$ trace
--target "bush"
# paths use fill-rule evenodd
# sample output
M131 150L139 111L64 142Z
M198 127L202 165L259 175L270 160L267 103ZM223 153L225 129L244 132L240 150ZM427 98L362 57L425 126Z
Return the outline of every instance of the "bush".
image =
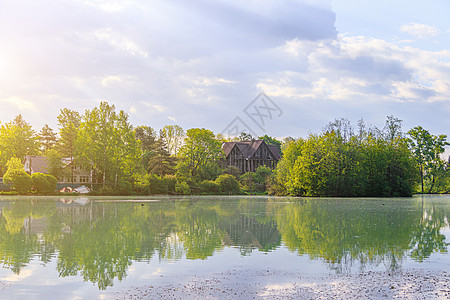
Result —
M206 180L200 183L200 188L202 193L213 194L219 194L221 190L219 185L217 182L210 180Z
M222 174L217 178L215 182L219 185L221 192L227 194L236 194L240 192L240 188L239 183L233 175L227 174Z
M132 194L132 186L130 182L126 180L119 180L116 189L116 193L119 195L128 195Z
M55 191L56 187L57 180L54 176L47 174L39 173L35 173L31 175L32 185L32 189L37 191L39 193L51 193Z
M57 178L54 176L49 174L45 174L45 177L49 183L49 184L51 188L50 192L52 192L56 190L57 188Z
M166 186L167 186L167 193L172 195L176 193L176 186L177 180L175 175L165 175L163 178L164 181Z
M168 190L167 182L162 178L158 177L155 175L148 175L147 179L148 183L147 188L146 188L149 194L167 194Z
M14 189L19 193L21 194L28 193L31 189L32 185L32 181L31 176L24 171L25 170L13 169L8 169L3 178L5 184L10 186Z
M190 187L187 183L183 181L184 182L177 182L175 188L176 194L181 195L187 195L191 193Z
M236 179L240 179L239 178L241 174L240 169L234 166L229 165L224 169L222 174L228 174L233 175Z

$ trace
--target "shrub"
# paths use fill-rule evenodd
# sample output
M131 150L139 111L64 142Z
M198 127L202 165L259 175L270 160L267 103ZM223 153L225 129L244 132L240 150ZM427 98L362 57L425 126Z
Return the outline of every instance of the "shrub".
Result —
M39 173L39 172L31 175L32 185L32 189L35 190L40 193L50 193L55 191L56 187L57 180L54 176L47 174Z
M119 180L116 189L116 193L119 195L130 195L132 192L132 186L130 182L126 180Z
M177 180L175 175L165 175L163 178L167 187L167 193L172 195L176 193L176 186Z
M213 194L219 194L221 190L219 185L217 182L210 180L206 180L200 183L200 188L202 193Z
M50 192L52 192L56 190L57 186L57 178L54 176L49 174L45 174L45 177L49 183L50 188L51 188Z
M229 194L236 194L240 192L239 182L237 181L235 177L229 174L221 174L216 180L216 182L219 186L222 193Z
M148 183L147 188L149 194L167 194L168 190L168 187L166 181L162 178L158 177L155 175L148 175L147 179Z
M177 182L175 188L176 194L181 195L187 195L191 193L190 187L187 183L183 181L184 182Z
M27 193L31 190L32 184L31 176L24 171L25 170L13 169L8 169L3 178L5 184L10 186L14 189L19 193L22 194Z
M240 179L239 178L241 174L240 170L237 167L229 165L224 169L222 174L228 174L233 175L236 179Z

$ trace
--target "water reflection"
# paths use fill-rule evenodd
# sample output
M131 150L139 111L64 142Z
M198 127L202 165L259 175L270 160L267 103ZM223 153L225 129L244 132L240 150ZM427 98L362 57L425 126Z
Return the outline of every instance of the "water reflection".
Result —
M324 261L339 273L355 265L362 269L369 265L383 264L393 270L400 268L403 260L408 257L420 262L426 260L433 252L446 252L448 245L441 230L449 227L448 214L450 204L430 201L418 202L413 200L347 199L289 199L271 198L267 199L231 198L217 200L205 198L138 203L110 202L100 202L86 198L63 198L55 201L20 200L0 203L0 263L17 275L36 255L44 265L53 259L57 258L57 270L60 276L81 276L86 281L94 282L101 289L113 285L114 279L120 280L126 276L129 267L133 261L149 261L153 259L164 261L175 261L184 257L188 259L206 259L225 247L237 247L242 255L249 255L254 251L270 252L284 244L290 251Z

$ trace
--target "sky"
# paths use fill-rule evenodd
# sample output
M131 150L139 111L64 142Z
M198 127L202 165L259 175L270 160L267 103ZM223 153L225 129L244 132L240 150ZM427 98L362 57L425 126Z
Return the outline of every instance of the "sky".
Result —
M20 113L38 132L45 123L56 129L56 117L63 107L83 112L96 107L102 101L106 101L129 114L131 124L147 125L157 129L169 124L178 124L184 128L205 127L217 133L238 129L279 137L304 137L321 129L336 118L347 118L355 125L362 117L367 125L383 127L386 117L392 115L402 120L404 130L420 125L434 134L450 134L450 0L417 1L355 0L168 0L164 1L104 0L18 0L12 1L0 0L0 122L7 123Z

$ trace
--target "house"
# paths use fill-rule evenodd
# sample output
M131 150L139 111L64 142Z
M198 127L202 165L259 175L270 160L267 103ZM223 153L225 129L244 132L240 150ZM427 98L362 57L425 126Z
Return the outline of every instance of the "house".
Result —
M63 167L66 171L64 176L58 178L58 183L77 184L85 184L92 183L93 173L92 168L88 167L87 168L80 165L74 164L71 158L62 158ZM37 172L47 174L49 173L49 167L48 158L44 156L26 155L24 163L24 170L30 175ZM73 165L73 174L72 171L72 163ZM72 173L73 175L73 182L72 179Z
M266 144L263 140L252 140L250 141L224 142L222 148L226 157L223 162L224 162L225 166L235 166L243 173L250 171L254 172L259 166L263 165L268 167L274 169L281 156L278 147Z

